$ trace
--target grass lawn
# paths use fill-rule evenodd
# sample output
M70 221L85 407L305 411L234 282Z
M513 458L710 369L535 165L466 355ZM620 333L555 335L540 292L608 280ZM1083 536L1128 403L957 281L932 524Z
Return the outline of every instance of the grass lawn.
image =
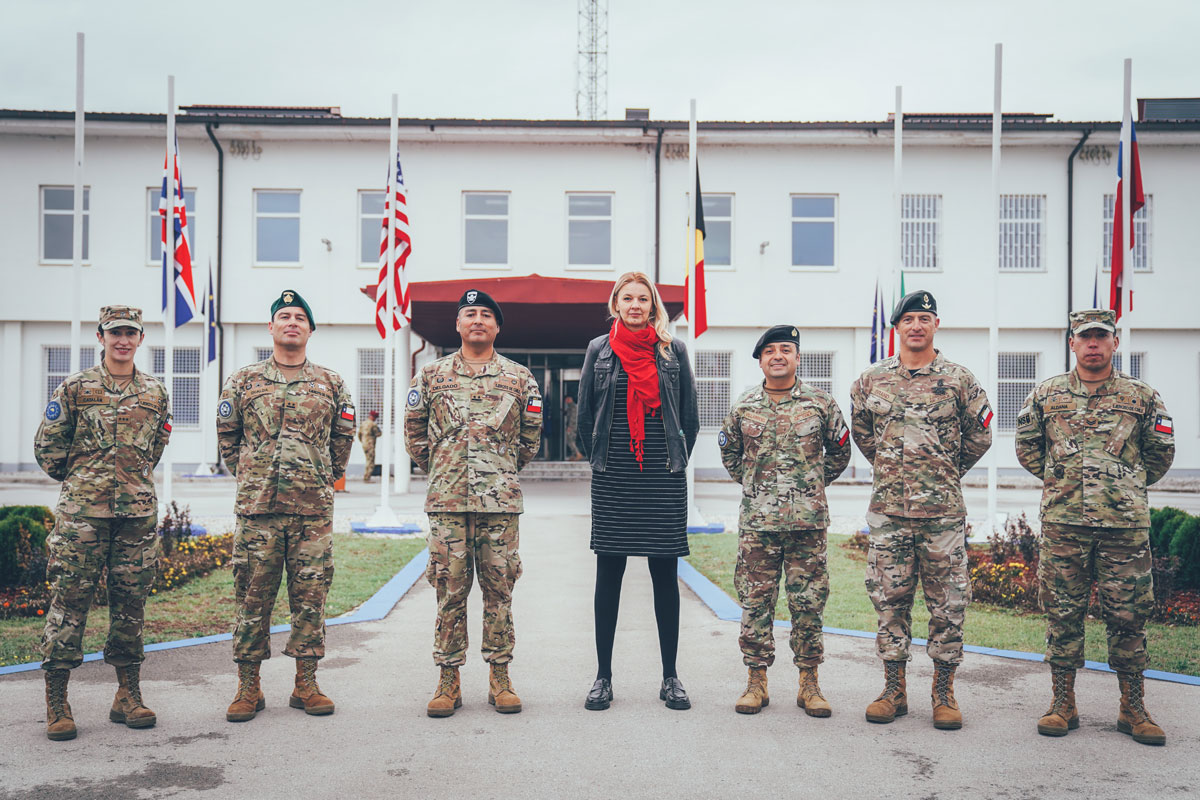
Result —
M230 632L235 614L232 571L226 566L212 574L173 590L152 596L146 605L145 644ZM369 598L425 546L425 539L387 539L365 538L353 535L334 535L335 577L326 603L326 616L332 618L351 610ZM0 621L0 666L37 661L42 657L37 649L44 625L43 617ZM103 649L109 619L107 606L90 611L83 644L85 654ZM289 619L286 583L284 579L274 608L272 624L286 623Z
M830 594L825 611L824 624L829 627L872 632L876 630L876 614L864 587L865 556L839 546L847 537L830 535L828 549ZM1044 652L1046 626L1043 616L976 603L968 608L965 632L966 644L1038 653ZM1151 622L1147 627L1149 668L1200 676L1200 627L1173 627ZM687 561L736 601L733 577L737 548L736 533L689 536L691 554ZM1106 664L1106 632L1102 621L1089 619L1086 623L1085 658ZM919 638L926 637L929 616L918 586L913 612L913 635ZM782 585L775 618L790 620Z

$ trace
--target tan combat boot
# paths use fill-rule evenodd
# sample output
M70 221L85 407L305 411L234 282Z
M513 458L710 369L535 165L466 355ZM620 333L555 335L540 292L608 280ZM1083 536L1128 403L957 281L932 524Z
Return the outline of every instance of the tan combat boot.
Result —
M1120 709L1117 724L1118 731L1131 735L1135 742L1153 745L1164 745L1166 740L1165 733L1151 718L1144 705L1144 680L1141 672L1117 672L1121 691Z
M738 699L735 705L735 712L743 714L756 714L769 705L768 683L766 667L748 667L748 682L746 690Z
M522 709L521 701L513 689L508 673L508 663L500 664L492 663L489 686L488 702L495 706L496 711L500 713L519 713Z
M1076 670L1059 667L1052 667L1053 698L1050 708L1037 722L1037 733L1048 736L1066 736L1069 730L1075 730L1080 726L1075 699L1074 688Z
M434 696L427 706L427 715L431 717L447 717L453 715L454 711L462 705L460 677L458 667L442 666L440 680Z
M265 709L265 698L261 690L260 681L260 662L237 662L239 683L237 694L227 711L227 721L234 722L248 721L254 718L258 711Z
M317 664L318 659L314 657L301 657L296 659L295 689L289 699L289 706L293 708L302 709L309 715L326 715L334 713L335 705L332 700L321 692L316 679Z
M884 661L885 675L885 687L877 699L869 704L866 710L866 720L876 723L892 723L897 716L902 716L908 713L906 686L906 661Z
M807 715L821 718L830 717L832 712L831 706L822 694L818 680L818 669L814 667L809 668L801 667L799 671L799 689L796 700L798 706L804 709Z
M953 686L956 666L935 661L935 672L931 692L931 698L933 709L934 728L946 730L954 730L962 728L962 715L955 698Z
M54 741L73 740L78 733L67 698L67 687L71 671L64 669L44 670L46 705L47 738Z
M130 728L145 728L154 726L156 722L156 714L144 705L140 690L140 664L133 664L123 667L115 667L119 685L109 716L111 721L124 724Z

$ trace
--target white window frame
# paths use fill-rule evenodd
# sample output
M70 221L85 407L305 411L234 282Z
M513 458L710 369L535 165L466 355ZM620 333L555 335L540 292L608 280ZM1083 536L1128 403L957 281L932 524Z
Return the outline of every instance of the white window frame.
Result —
M836 373L836 351L799 351L797 355L797 366L796 371L797 379L811 386L824 390L832 396L834 392L834 381ZM829 376L822 376L806 373L804 367L814 360L818 360L827 357L829 366Z
M1016 429L1016 420L1027 396L1038 385L1041 367L1041 353L1033 351L1007 351L998 353L998 381L997 396L994 400L995 408L995 431L1002 433L1013 433ZM1005 358L1014 356L1034 358L1033 377L1005 377ZM1000 391L1003 386L1021 386L1022 391L1018 392L1019 396L1013 395L1015 405L1010 408L1004 404L1005 392Z
M733 352L728 350L699 350L694 355L695 372L694 376L698 398L698 414L701 430L713 431L719 429L732 404L734 397L732 393L732 370ZM722 384L725 390L724 408L715 410L705 406L708 401L702 388L706 386L718 386L718 391ZM709 356L715 357L714 361L719 368L722 357L724 358L724 376L704 373L718 370L710 370L710 365L704 363Z
M74 186L54 185L40 185L38 195L39 199L38 228L38 247L39 263L45 265L73 265L73 258L62 259L48 258L45 254L45 220L47 215L73 217L73 209L64 210L50 209L45 209L45 193L46 189L55 190L67 190L73 193ZM85 256L81 261L82 266L90 266L92 262L90 244L90 199L91 185L84 185L84 207L82 212L84 231L81 247Z
M513 200L511 191L500 190L463 190L461 194L461 210L462 222L460 230L462 251L460 260L465 270L511 270L512 218ZM466 259L467 241L467 222L471 219L493 220L504 219L506 228L506 244L505 261L501 263L468 263ZM475 214L468 214L466 208L468 195L479 195L502 196L507 197L507 209L505 215Z
M273 357L273 346L254 346L255 358L255 363L257 363L269 359Z
M169 389L171 398L172 418L172 426L179 430L197 431L201 429L203 405L203 347L176 347L173 368L172 385ZM150 350L151 373L160 381L165 381L165 348L161 346L152 346ZM195 355L197 368L191 372L181 372L180 354ZM163 370L154 369L158 358L163 358ZM194 384L194 396L184 388ZM189 418L193 413L195 417L194 422Z
M1135 273L1148 274L1153 272L1154 215L1153 210L1153 194L1146 193L1144 206L1134 213L1135 239L1134 268ZM1102 268L1105 273L1111 273L1111 257L1113 214L1109 212L1110 205L1115 206L1115 194L1105 194L1102 199L1101 212L1101 258ZM1139 242L1144 242L1145 249L1140 248ZM1144 257L1139 258L1140 253L1144 253Z
M359 421L367 419L371 410L379 411L382 418L386 363L386 348L375 347L373 348L357 348L356 353L358 391L355 396ZM397 402L397 398L393 392L391 412L391 423L395 425ZM367 365L364 360L369 357L374 360L375 364ZM368 392L368 386L374 386L376 381L378 388ZM377 367L378 371L364 369L368 366ZM393 352L393 361L395 364L395 356Z
M147 231L146 245L147 249L146 266L151 267L161 267L161 251L159 259L155 259L153 253L154 246L152 242L161 242L161 232L162 218L159 213L159 207L162 190L161 184L159 187L147 187L147 220L150 227ZM195 231L195 220L196 188L184 186L184 193L188 223L188 241L194 265L197 262ZM190 193L191 201L187 200Z
M368 214L363 211L363 198L368 195L379 195L386 202L387 194L386 190L358 190L356 197L356 214L358 225L357 248L358 254L356 266L360 269L373 269L378 270L380 263L378 253L379 244L382 238L382 226L385 215L382 211L378 214ZM375 220L375 238L374 244L375 256L372 261L362 261L362 255L363 247L365 243L362 238L364 234L363 223L368 220Z
M789 270L801 272L839 271L839 224L840 196L836 193L794 193L789 193L788 256ZM794 244L793 224L797 222L832 222L833 228L832 237L833 252L832 265L797 265L792 263ZM794 198L827 199L833 199L833 217L798 217L791 214L792 202Z
M70 375L69 368L70 345L42 345L42 367L44 383L46 389L44 402L49 402L58 386ZM96 365L98 361L98 348L94 345L82 345L79 350L80 356L79 362L81 371ZM52 371L50 362L52 351L56 351L59 356L68 356L68 365L65 371L56 370ZM56 376L57 380L51 386L51 382Z
M1047 271L1048 235L1047 216L1048 204L1046 194L1002 194L1000 198L1000 215L999 226L995 233L998 238L999 261L997 268L1001 273L1016 274L1043 273ZM1018 231L1021 225L1036 223L1037 241L1032 245L1035 249L1037 263L1033 266L1021 265L1028 256L1022 250L1022 244L1014 245L1012 254L1007 258L1012 265L1006 266L1006 255L1002 231L1007 227ZM1017 203L1036 199L1040 206L1040 214L1037 218L1025 217L1005 217L1006 200Z
M303 202L302 190L297 188L265 188L252 190L251 211L252 215L251 230L252 266L257 267L284 268L302 268L303 243L303 224L302 220ZM257 235L257 223L260 218L291 219L297 219L297 260L293 262L289 261L262 261L258 260ZM257 200L260 194L296 194L298 201L299 210L295 212L259 212Z
M564 250L564 261L565 269L571 271L600 271L611 272L613 268L613 245L615 241L615 192L609 191L567 191L564 196L566 225L565 229ZM592 222L607 221L609 225L609 264L573 264L570 260L570 229L572 221L585 221ZM570 210L570 200L574 197L607 197L610 202L609 212L608 216L592 215L572 216Z
M1131 354L1131 371L1127 371L1123 370L1123 360L1124 351L1118 350L1113 355L1113 367L1120 371L1124 371L1129 375L1139 380L1146 380L1147 370L1147 353L1144 351L1136 351Z
M903 194L901 205L901 252L902 268L907 271L929 273L944 272L943 255L943 196L939 194ZM931 201L933 205L933 216L926 216L927 206ZM932 235L923 232L932 229Z
M726 265L711 263L708 257L708 249L706 245L705 271L735 271L736 266L734 262L735 244L734 222L736 211L736 198L733 192L710 192L706 191L702 193L702 199L721 197L730 199L730 212L728 216L718 215L711 215L705 210L704 218L707 229L712 221L729 222L729 243L730 263ZM706 234L706 243L708 239Z

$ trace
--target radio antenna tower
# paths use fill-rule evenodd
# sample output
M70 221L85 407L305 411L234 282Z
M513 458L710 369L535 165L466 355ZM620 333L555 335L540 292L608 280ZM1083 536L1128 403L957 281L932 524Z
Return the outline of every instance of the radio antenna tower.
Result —
M578 119L598 120L607 118L608 9L608 0L578 0L578 14L577 93L576 102Z

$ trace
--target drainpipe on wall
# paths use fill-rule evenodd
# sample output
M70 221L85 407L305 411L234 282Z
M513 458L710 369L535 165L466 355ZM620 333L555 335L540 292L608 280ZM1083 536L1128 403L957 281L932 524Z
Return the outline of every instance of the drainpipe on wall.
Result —
M221 290L223 285L222 271L223 263L223 218L224 200L223 191L224 177L223 150L213 132L214 122L205 122L205 130L210 140L216 149L218 158L218 202L217 225L217 262L214 297L216 301L216 322L218 334L218 393L224 376L224 343L222 318L223 302ZM217 466L220 470L221 456L219 446L217 452ZM219 122L214 125L219 128Z
M660 228L661 206L661 152L664 129L660 125L657 129L655 152L655 197L654 252L654 281L658 285L660 277Z
M1083 135L1069 155L1067 167L1068 188L1067 197L1068 210L1067 219L1067 295L1066 308L1068 316L1073 309L1073 163L1076 156L1088 139L1092 130L1084 130ZM1069 372L1071 368L1071 353L1069 343L1064 338L1065 358L1065 372Z

